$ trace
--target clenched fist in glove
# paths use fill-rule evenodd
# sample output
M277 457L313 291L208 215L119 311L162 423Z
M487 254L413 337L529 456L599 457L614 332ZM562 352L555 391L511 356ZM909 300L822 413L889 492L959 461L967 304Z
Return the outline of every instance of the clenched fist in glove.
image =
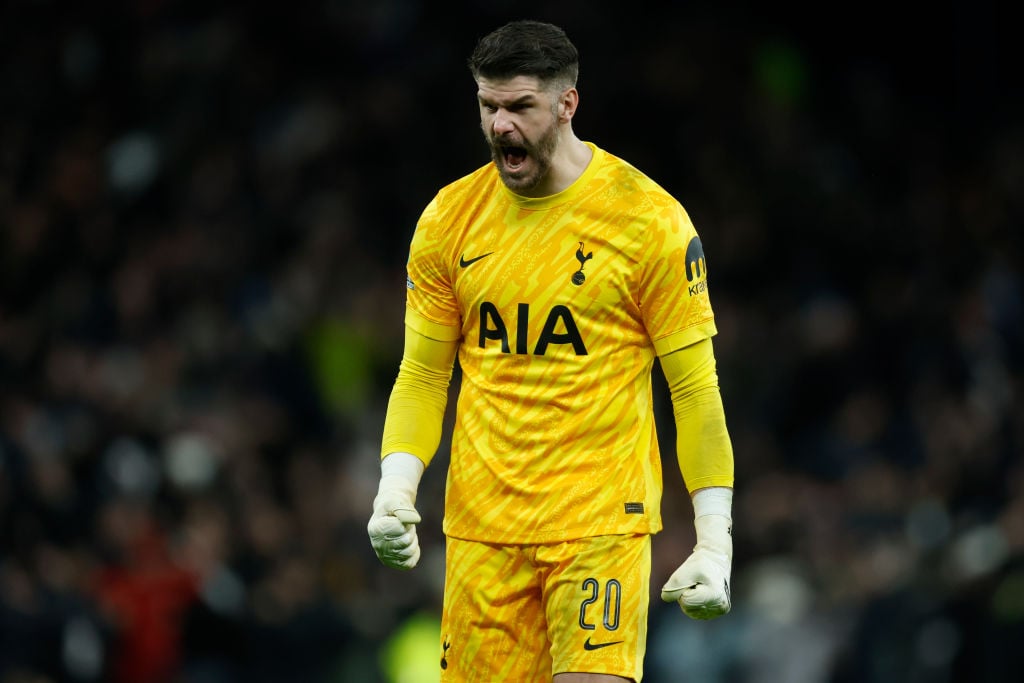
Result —
M692 554L671 576L662 589L661 598L666 602L678 602L683 612L691 618L702 620L714 619L727 613L731 610L730 580L732 556L732 521L731 516L732 488L716 487L698 490L693 496L694 520L697 542Z
M415 525L422 521L414 506L419 482L424 470L424 464L420 459L408 453L396 452L388 455L381 461L381 477L377 494L373 504L373 512L367 527L372 546L382 563L395 569L410 569L416 566L420 557L420 550Z

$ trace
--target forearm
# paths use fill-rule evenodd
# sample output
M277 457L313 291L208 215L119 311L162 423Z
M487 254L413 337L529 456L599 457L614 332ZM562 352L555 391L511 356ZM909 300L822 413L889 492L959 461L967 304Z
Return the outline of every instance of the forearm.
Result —
M384 426L381 453L382 458L393 452L409 453L419 458L425 465L430 463L439 445L457 343L437 341L424 336L407 327L404 353L394 387L390 396Z
M676 442L678 463L687 489L692 493L707 487L732 487L734 480L734 464L731 440L728 432L711 343L709 339L661 357L662 368L669 385L677 436Z

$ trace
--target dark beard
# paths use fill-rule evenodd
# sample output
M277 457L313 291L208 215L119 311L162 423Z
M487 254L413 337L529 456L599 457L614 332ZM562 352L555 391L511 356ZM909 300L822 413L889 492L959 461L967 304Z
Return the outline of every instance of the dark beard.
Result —
M551 161L558 143L558 126L552 125L534 144L525 140L513 146L521 147L533 161L535 166L534 170L527 175L513 174L508 172L504 162L504 148L508 146L490 136L488 138L492 158L503 182L511 190L519 194L527 193L538 187L547 176L551 169Z

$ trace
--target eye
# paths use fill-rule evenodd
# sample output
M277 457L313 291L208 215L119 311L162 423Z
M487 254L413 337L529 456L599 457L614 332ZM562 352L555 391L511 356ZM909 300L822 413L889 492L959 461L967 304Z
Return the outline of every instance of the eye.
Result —
M497 107L495 105L488 103L481 103L481 108L485 111L489 113L494 113L497 111Z

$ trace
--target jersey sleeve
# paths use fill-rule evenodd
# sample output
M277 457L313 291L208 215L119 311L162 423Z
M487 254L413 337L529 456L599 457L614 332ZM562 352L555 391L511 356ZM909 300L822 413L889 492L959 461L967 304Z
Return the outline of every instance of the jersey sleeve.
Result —
M706 338L714 336L717 332L707 286L707 266L700 238L686 211L676 201L668 201L650 224L640 290L640 305L645 324L658 355L662 356Z
M424 336L441 341L453 341L459 339L461 332L461 316L452 281L452 258L446 234L440 198L436 196L424 210L418 222L411 241L407 266L407 301L406 324Z

